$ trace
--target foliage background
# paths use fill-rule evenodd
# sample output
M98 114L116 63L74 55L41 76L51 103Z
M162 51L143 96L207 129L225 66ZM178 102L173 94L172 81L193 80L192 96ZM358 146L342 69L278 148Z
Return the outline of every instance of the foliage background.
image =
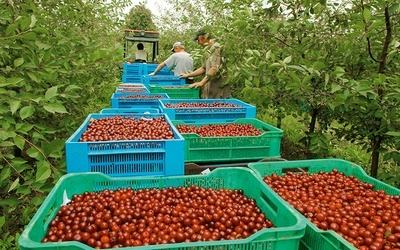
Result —
M206 28L224 47L224 55L234 96L257 106L259 118L283 129L286 137L291 138L295 146L304 148L308 158L339 157L360 164L372 175L392 185L400 186L399 162L400 134L399 104L400 94L400 42L400 4L394 0L342 1L338 2L305 0L277 1L165 0L172 8L162 10L162 16L150 18L144 2L135 7L124 17L123 12L130 2L125 0L65 1L0 0L0 120L0 196L0 232L3 236L0 245L4 249L17 248L18 237L59 177L65 173L65 158L64 143L88 115L109 106L110 98L120 80L120 68L123 53L122 30L127 27L135 29L159 29L161 36L159 62L168 57L171 44L181 40L200 66L204 51L191 39L198 28Z

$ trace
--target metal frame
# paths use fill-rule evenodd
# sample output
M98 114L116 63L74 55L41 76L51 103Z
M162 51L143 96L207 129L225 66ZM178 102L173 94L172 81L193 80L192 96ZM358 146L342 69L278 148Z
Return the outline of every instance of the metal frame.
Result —
M125 29L125 33L124 37L125 41L124 46L124 59L129 53L129 48L131 43L139 42L151 44L152 48L152 60L150 61L154 62L159 52L159 39L158 37L159 33L155 31L133 30L129 29Z

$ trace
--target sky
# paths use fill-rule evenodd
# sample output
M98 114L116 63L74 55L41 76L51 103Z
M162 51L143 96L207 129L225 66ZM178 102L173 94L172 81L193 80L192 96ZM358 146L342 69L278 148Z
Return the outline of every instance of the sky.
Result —
M159 16L160 14L160 9L168 5L166 3L164 0L147 0L147 2L146 7L154 14L152 15ZM125 13L128 13L130 9L134 6L140 4L138 3L145 1L143 0L134 0L132 1L131 2L131 6L130 6L125 9Z

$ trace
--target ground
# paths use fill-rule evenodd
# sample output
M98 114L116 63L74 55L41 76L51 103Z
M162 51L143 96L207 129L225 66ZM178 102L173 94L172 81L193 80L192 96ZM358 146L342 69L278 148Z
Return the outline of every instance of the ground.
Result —
M285 138L282 138L281 143L281 157L287 160L301 160L306 159L308 158L307 153L304 147L300 146Z

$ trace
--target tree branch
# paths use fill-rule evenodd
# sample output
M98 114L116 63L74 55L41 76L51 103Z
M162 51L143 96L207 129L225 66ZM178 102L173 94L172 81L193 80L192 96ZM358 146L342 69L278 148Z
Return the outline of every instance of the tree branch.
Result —
M370 38L368 36L367 38L368 52L370 57L373 61L378 62L380 63L381 61L374 58L374 57L371 50Z

